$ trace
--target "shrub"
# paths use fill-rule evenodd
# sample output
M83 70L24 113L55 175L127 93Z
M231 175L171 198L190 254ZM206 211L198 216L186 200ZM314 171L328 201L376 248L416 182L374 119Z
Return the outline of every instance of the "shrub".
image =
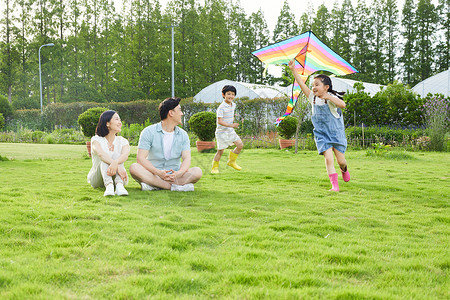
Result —
M80 126L84 135L89 138L95 135L96 126L97 126L100 117L103 112L107 110L106 108L100 107L94 107L96 108L91 108L79 115L78 119L78 123Z
M450 119L450 98L446 99L442 97L427 97L423 106L423 109L427 127L427 129L429 132L430 140L430 144L431 150L440 151L445 150L446 145L445 140L445 136L447 131L449 127Z
M36 130L43 129L44 127L43 120L40 109L20 109L22 110L17 110L14 112L13 121L8 124L11 128L15 128L24 127L30 129Z
M291 116L287 116L277 127L278 134L284 139L289 139L295 134L297 126L298 121L297 118Z
M4 126L5 124L5 120L2 113L0 113L0 131Z
M13 109L11 105L6 97L2 95L0 95L0 114L1 112L6 120L13 116Z
M191 129L197 136L200 141L211 141L215 138L216 120L216 114L212 112L198 112L191 117L188 122Z
M45 132L41 131L34 131L32 134L32 141L35 143L41 143L46 135L48 135Z
M78 102L74 103L53 103L45 106L43 113L43 119L45 127L49 131L53 130L56 126L69 128L78 126L77 120L80 114L91 108L97 107L101 106L97 103L91 102Z
M424 135L424 130L420 129L413 130L411 129L394 129L386 127L364 127L364 141L363 138L363 131L361 127L347 127L345 131L348 140L353 144L357 144L360 146L364 145L368 145L372 143L380 143L395 145L404 144L402 145L410 144L408 145L415 144L418 139L419 138Z

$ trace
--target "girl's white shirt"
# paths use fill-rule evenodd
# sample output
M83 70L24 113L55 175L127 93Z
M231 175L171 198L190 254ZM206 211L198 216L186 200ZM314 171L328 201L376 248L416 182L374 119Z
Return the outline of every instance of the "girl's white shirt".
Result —
M312 114L314 114L314 97L316 97L315 99L315 104L321 106L319 105L323 105L328 104L330 111L336 118L340 118L340 116L337 111L337 106L331 101L327 101L327 104L324 99L320 98L317 96L315 96L313 92L311 91L308 99L312 106ZM336 97L336 96L330 93L329 93L332 97Z

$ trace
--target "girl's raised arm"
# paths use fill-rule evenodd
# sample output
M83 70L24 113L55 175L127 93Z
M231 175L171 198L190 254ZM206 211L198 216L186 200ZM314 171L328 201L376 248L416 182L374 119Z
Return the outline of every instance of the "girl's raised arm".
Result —
M295 60L291 60L288 65L295 78L301 89L308 99L311 91L308 87L303 81L298 73L295 69Z

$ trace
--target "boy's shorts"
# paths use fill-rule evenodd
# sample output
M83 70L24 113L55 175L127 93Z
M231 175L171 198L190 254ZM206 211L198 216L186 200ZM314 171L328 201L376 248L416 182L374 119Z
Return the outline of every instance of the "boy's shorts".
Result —
M227 132L216 132L217 149L220 150L226 149L228 147L240 139L239 137L234 130Z

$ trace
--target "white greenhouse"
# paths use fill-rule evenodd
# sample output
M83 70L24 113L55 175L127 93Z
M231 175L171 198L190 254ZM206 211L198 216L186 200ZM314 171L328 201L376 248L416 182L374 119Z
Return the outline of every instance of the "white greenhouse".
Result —
M221 90L226 85L232 85L236 88L237 92L236 98L248 97L249 99L262 98L267 98L286 97L285 88L281 87L276 87L264 85L247 83L228 80L225 79L214 83L208 86L203 89L193 97L195 101L198 101L206 103L222 102L223 100Z
M450 69L446 71L444 71L426 79L413 87L413 91L420 95L421 97L425 97L429 94L442 94L448 98L450 95Z

